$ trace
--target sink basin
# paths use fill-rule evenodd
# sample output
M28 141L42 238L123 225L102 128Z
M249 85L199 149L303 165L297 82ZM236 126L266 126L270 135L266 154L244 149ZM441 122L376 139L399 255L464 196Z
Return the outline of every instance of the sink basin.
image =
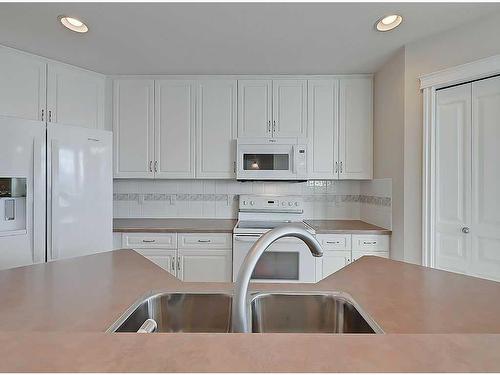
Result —
M383 333L376 323L370 318L350 296L344 293L314 293L309 294L299 293L258 293L251 298L252 325L252 332L289 333Z
M157 293L142 297L133 305L109 328L107 332L136 332L147 319L156 320L157 326L156 332L231 332L231 311L232 299L231 295L220 293Z

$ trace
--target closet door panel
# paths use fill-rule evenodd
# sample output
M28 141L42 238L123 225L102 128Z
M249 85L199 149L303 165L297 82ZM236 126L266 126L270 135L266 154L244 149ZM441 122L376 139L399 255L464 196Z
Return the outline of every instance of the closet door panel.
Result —
M469 223L470 212L470 177L471 171L470 148L471 126L471 85L464 85L438 91L436 101L436 149L435 222L436 227L435 236L435 243L436 263L437 268L463 273L467 273L468 261L469 237L461 231Z
M472 242L470 269L471 274L500 281L500 149L499 145L500 135L500 76L472 83L473 112L472 149L472 219L470 229L470 234Z

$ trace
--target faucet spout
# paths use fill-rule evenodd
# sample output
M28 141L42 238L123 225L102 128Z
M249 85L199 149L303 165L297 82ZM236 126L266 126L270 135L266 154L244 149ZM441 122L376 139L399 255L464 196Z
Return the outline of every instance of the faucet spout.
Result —
M247 293L251 277L257 263L264 251L273 243L279 239L285 237L293 237L301 239L307 245L313 256L317 257L321 257L323 253L321 246L314 236L308 232L303 224L286 224L275 228L267 232L258 239L248 253L239 271L234 290L234 297L232 313L232 322L233 332L245 333L249 332L248 319Z

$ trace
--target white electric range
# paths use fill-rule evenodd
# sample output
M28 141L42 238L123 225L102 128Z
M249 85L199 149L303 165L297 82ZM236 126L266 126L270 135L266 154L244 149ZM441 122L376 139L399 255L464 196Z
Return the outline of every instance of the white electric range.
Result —
M233 282L237 278L239 270L249 250L261 235L277 226L292 222L301 222L313 235L315 231L303 222L304 216L303 201L301 197L293 196L263 195L241 195L239 201L238 221L233 230ZM308 248L301 240L294 238L282 238L269 247L264 253L255 268L252 279L261 282L316 282L316 259L311 254Z

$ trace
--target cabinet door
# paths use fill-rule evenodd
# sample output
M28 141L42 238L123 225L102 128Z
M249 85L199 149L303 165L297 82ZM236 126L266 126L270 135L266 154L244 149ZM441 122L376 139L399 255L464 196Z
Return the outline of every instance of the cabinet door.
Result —
M154 249L133 249L137 252L142 255L146 258L160 267L167 271L174 276L178 275L177 274L177 263L176 250Z
M470 261L470 274L489 279L500 281L500 200L498 196L500 189L500 149L498 143L500 139L500 77L491 78L472 83L472 211L469 234L462 234L463 237L470 237L471 244Z
M155 177L160 178L195 178L195 154L194 150L195 132L195 95L194 82L190 80L156 80L155 86Z
M178 270L178 276L182 281L191 282L231 282L232 262L232 250L191 250L179 249L178 254L180 262L180 267Z
M40 58L12 50L5 47L0 47L0 115L36 121L45 121L42 117L42 110L45 118L46 96L46 64L44 60Z
M238 137L248 136L251 137L272 137L271 119L272 115L272 80L238 80Z
M273 135L276 137L306 137L307 108L307 80L294 80L284 79L282 80L273 80Z
M361 78L346 78L340 80L339 107L339 175L341 179L372 179L373 157L373 106L372 99L373 93L371 76Z
M308 83L308 138L309 145L308 172L310 178L317 179L334 179L338 178L338 150L337 146L338 142L338 80L326 79L324 80L310 80Z
M48 121L57 123L90 128L95 129L104 129L104 97L105 77L99 74L90 72L60 64L54 63L49 63L48 68L47 101Z
M145 79L118 79L114 81L113 102L114 166L114 178L153 178L154 138L154 81Z
M197 85L197 133L196 178L235 178L234 166L236 154L235 144L236 134L236 116L237 80L219 80L215 79L200 81Z
M350 263L351 251L325 251L322 256L320 266L321 264L321 270L319 274L321 278L325 278L344 267Z

